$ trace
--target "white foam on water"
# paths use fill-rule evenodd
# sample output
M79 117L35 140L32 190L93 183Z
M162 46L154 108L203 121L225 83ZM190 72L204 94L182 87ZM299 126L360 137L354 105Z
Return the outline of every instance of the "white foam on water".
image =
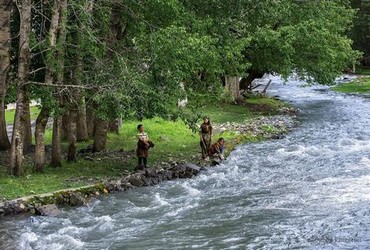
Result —
M174 207L168 212L164 213L164 216L167 217L174 217L184 213L195 208L199 207L199 203L195 202L197 203L188 204L184 204L184 206L178 207Z
M79 239L68 235L50 234L52 235L48 235L37 245L42 249L49 250L51 246L61 246L60 250L61 249L83 249L85 243Z
M83 228L75 226L66 226L68 227L64 227L58 230L58 234L65 235L78 235L88 231L88 228Z
M185 190L187 190L188 194L192 196L198 196L201 192L201 191L191 186L190 182L183 182L182 185Z
M115 220L110 216L108 215L104 215L106 216L96 217L95 220L98 223L94 226L94 230L96 230L100 232L112 231L114 228L114 224Z
M19 245L20 249L29 250L27 249L32 249L31 244L32 243L37 241L39 237L38 236L36 233L32 232L25 232L27 233L23 233L20 237L20 240Z
M238 241L243 240L243 238L239 237L233 237L226 239L222 240L222 242L227 243Z
M155 193L153 203L155 205L157 205L157 207L168 206L169 204L169 202L168 202L162 197L161 196L159 193Z

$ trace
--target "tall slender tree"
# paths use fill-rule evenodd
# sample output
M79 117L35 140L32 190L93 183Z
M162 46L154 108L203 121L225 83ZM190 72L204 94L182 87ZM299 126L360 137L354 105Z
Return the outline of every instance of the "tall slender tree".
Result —
M19 54L17 78L17 93L16 108L13 129L12 140L10 154L10 162L8 170L9 174L15 175L19 176L23 174L23 170L22 165L23 161L24 139L24 133L25 123L24 118L25 108L24 106L26 98L26 84L28 83L30 55L30 39L31 17L32 0L20 0L17 5L20 13L21 26L20 24L19 45Z
M35 144L36 142L35 152L34 167L36 171L43 172L45 165L45 132L47 123L50 116L50 109L47 98L42 98L41 101L42 107L36 121L35 136ZM60 6L58 0L54 0L52 6L52 12L50 21L50 25L48 39L48 43L49 49L47 59L45 67L45 78L44 80L45 84L51 85L54 83L55 73L55 67L53 67L52 61L56 52L57 33L59 24L60 14Z
M124 30L124 26L122 23L121 10L121 6L120 1L114 0L112 4L111 11L110 23L108 40L107 41L108 47L107 51L106 60L114 60L115 55L114 54L116 47L117 43L123 38ZM98 152L104 150L106 146L107 136L109 126L109 120L99 117L95 117L95 125L94 138L93 151ZM114 128L112 130L118 133L118 125L116 126L111 126ZM112 121L110 123L116 123L116 118Z
M5 112L5 97L7 92L8 84L8 74L10 66L10 54L11 44L10 21L11 16L12 0L2 0L0 3L0 150L6 150L10 148L10 142L8 136L6 127Z
M66 30L68 10L67 0L60 0L60 19L58 29L59 30L58 34L56 59L58 67L56 74L56 85L63 85L64 81L64 76L65 64L64 66L65 58L65 50L66 36L67 28ZM56 167L60 167L62 159L61 138L61 131L62 119L60 113L57 113L54 117L53 127L52 144L52 151L51 166ZM57 88L56 95L59 101L59 105L63 113L63 104L64 100L63 94L61 88Z

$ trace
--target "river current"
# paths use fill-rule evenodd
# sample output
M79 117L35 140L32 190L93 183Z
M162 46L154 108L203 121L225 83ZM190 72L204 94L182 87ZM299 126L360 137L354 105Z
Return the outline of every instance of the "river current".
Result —
M86 207L64 209L62 217L25 217L0 219L0 249L178 249L190 248L203 249L370 249L370 99L334 93L324 86L305 86L302 82L291 80L284 84L280 78L272 77L273 82L269 93L290 102L300 110L300 125L283 139L239 146L222 165L210 169L194 178L165 182L153 187L148 187L102 197Z

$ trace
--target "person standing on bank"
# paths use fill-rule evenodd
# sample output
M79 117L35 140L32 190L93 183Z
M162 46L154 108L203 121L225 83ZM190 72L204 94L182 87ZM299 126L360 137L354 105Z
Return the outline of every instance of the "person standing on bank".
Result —
M140 124L137 126L138 132L137 138L138 137L137 149L136 151L138 159L138 168L141 169L146 168L147 166L147 161L149 149L151 146L151 142L150 144L149 138L147 134L144 130L144 126L141 124Z
M205 160L209 160L209 158L208 156L211 144L212 134L212 128L210 120L208 117L204 117L203 122L200 127L200 145L202 152L202 159Z

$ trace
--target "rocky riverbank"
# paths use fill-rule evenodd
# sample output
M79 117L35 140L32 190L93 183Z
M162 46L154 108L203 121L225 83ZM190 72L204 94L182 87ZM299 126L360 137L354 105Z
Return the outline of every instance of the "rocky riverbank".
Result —
M96 184L80 188L64 190L46 194L34 196L30 196L0 203L0 217L24 213L42 215L57 216L60 212L58 207L65 206L77 206L86 205L93 198L100 195L115 192L121 192L145 186L151 186L163 181L181 178L191 178L199 174L206 167L219 164L216 159L210 163L206 162L201 162L196 164L184 162L161 162L157 165L147 169L131 173L127 172L120 178L104 180L95 180ZM261 139L279 139L294 128L297 124L296 110L291 108L283 108L278 116L261 117L241 123L235 123L215 124L213 128L221 134L225 131L234 131L237 135L234 140L227 142L227 152L230 152L238 145L245 142L245 136Z

